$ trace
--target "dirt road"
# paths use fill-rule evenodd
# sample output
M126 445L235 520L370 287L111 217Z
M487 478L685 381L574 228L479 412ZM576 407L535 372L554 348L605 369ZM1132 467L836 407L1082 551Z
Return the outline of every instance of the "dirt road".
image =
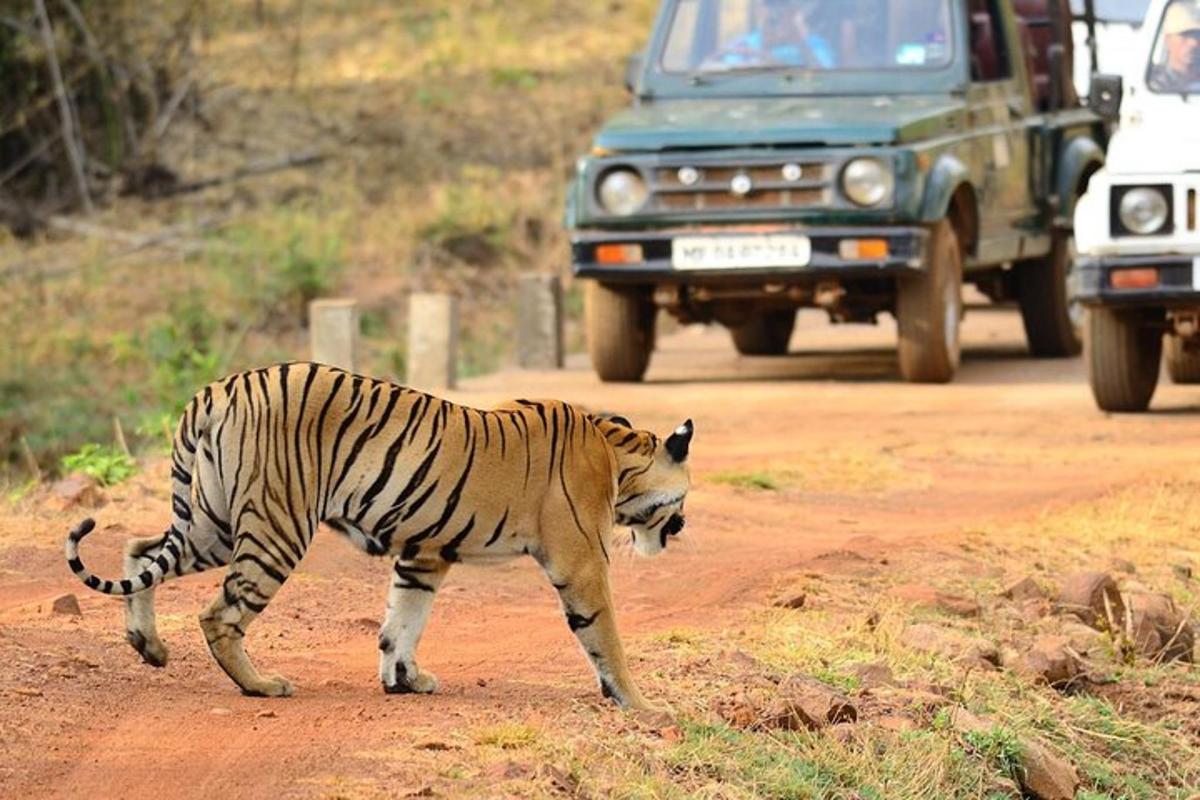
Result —
M602 705L587 667L561 618L554 595L531 562L489 569L455 568L440 595L420 652L422 664L440 676L443 690L433 697L385 696L377 683L375 638L385 595L387 564L366 559L333 536L322 536L249 637L248 649L265 671L278 671L295 681L298 696L282 701L242 698L209 657L194 617L215 593L219 577L204 575L167 585L159 593L160 626L172 659L163 671L143 666L122 639L121 605L78 586L63 565L60 539L81 511L61 512L36 499L0 509L0 797L116 797L132 793L179 797L340 797L453 792L471 770L440 759L509 720L578 720L579 725L624 725L622 716ZM1200 388L1162 386L1151 415L1116 418L1095 411L1078 360L1035 362L1024 358L1019 322L1013 312L978 311L967 320L965 364L951 386L911 386L897 382L890 328L829 328L819 318L803 316L788 358L738 359L720 329L686 329L663 340L644 386L601 386L581 361L559 374L507 373L470 381L455 399L481 406L512 396L554 396L629 415L637 425L666 432L687 416L697 423L687 535L658 560L617 557L613 567L620 623L646 694L661 694L664 679L639 645L679 625L714 631L736 625L789 571L822 569L820 555L852 550L885 555L915 542L951 541L984 524L1032 519L1048 510L1189 468L1184 443L1200 433ZM169 509L165 462L111 493L85 554L100 572L116 573L123 539L163 530ZM789 490L748 493L729 484L760 473L783 477ZM50 615L47 600L65 591L78 595L83 616Z

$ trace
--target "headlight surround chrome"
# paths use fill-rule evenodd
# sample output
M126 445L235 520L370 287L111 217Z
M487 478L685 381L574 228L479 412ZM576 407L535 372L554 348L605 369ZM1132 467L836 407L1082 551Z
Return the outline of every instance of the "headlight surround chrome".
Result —
M618 216L629 216L643 208L649 197L649 191L645 181L638 171L630 167L616 167L608 170L601 176L597 184L596 195L601 208L608 213Z
M849 161L842 171L841 182L843 192L855 204L864 207L879 206L890 200L894 190L894 178L893 167L889 162L873 157L861 157Z
M1170 186L1157 186L1114 187L1116 207L1115 221L1119 224L1113 234L1130 234L1142 236L1167 233L1171 219Z

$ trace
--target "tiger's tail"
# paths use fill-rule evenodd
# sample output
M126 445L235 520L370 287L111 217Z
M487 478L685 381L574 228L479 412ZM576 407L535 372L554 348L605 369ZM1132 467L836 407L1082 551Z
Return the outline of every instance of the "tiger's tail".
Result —
M191 531L192 519L191 486L197 444L201 436L207 432L213 412L213 387L209 386L193 397L181 419L174 438L172 458L172 524L164 539L158 556L139 575L116 581L100 578L87 569L79 555L79 543L96 527L93 518L85 519L70 532L65 542L65 553L69 568L89 588L105 594L127 596L147 589L161 582L166 574L177 567L187 537Z

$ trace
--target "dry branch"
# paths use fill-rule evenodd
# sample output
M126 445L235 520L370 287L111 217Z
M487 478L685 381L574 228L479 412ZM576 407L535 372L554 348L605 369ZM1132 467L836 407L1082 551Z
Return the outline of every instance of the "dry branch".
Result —
M62 130L62 137L85 212L91 213L94 209L86 178L84 154L74 117L64 84L52 27L46 9L44 0L35 0L35 8L38 16L41 35L46 54L60 114Z

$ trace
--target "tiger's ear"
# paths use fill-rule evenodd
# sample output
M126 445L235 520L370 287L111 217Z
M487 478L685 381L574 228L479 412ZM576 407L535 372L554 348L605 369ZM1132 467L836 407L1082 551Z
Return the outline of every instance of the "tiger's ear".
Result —
M683 463L687 458L690 444L694 431L693 421L689 418L673 432L666 440L664 446L673 461L677 463Z
M633 430L633 424L625 417L620 415L604 412L600 412L592 416L599 420L604 420Z

